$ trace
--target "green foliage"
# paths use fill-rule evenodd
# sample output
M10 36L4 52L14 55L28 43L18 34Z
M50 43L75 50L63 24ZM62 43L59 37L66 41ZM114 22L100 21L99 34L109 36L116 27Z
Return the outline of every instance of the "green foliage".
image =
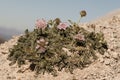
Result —
M61 20L57 19L54 21L52 21L52 20L48 23L46 28L44 29L34 29L34 31L30 32L27 30L26 30L24 35L20 37L16 45L11 49L10 48L10 53L7 59L11 61L10 65L17 63L19 67L23 65L28 61L30 62L30 64L29 68L34 71L36 71L37 74L42 73L48 72L55 76L57 75L57 70L60 71L61 71L64 67L66 71L70 71L72 73L75 68L83 68L87 65L91 63L93 61L97 59L96 53L104 54L104 53L107 49L107 44L105 40L104 41L104 36L102 32L98 33L92 32L90 32L81 27L80 27L75 23L73 23L69 20L71 23L71 25L64 30L59 30L57 27L60 21ZM66 48L71 54L69 54L62 48ZM79 40L83 38L79 38L82 36L80 36L81 34L84 38L83 40ZM39 46L39 48L36 48L36 46ZM37 42L41 40L41 42ZM55 22L56 20L58 21L56 22ZM52 26L52 27L49 26L53 25ZM80 35L78 35L79 33Z

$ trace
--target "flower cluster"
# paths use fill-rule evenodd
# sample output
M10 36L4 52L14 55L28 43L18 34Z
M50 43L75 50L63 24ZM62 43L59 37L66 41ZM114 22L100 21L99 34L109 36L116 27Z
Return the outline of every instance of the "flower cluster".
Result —
M38 29L44 29L47 25L46 20L42 19L38 19L38 21L37 19L35 24L37 28ZM67 30L65 29L69 26L67 22L60 22L59 20L60 24L56 27L60 30Z
M67 30L65 29L69 26L68 23L64 22L65 23L61 23L56 27L61 30Z
M85 41L84 35L83 35L79 33L80 34L78 34L73 37L77 40L81 41Z
M37 43L36 49L40 51L40 53L44 53L46 51L45 46L49 43L45 41L46 40L42 38L36 41Z
M35 21L37 22L35 24L37 29L45 29L43 28L47 27L47 22L43 19L39 19Z

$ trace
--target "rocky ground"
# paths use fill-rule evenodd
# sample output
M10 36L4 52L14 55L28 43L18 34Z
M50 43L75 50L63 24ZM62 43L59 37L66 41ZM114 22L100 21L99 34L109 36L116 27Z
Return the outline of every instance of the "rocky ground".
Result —
M30 71L31 70L25 70L29 67L28 66L29 63L25 65L20 68L17 67L17 65L9 66L9 62L10 63L7 59L8 53L9 55L8 49L15 45L19 36L15 37L14 38L8 41L3 44L0 45L0 80L49 80L47 79L52 80L119 80L120 78L120 12L119 14L115 15L117 14L109 15L111 16L106 19L98 19L97 21L93 21L89 23L81 23L80 26L86 28L86 29L91 31L92 29L88 26L90 25L94 25L96 28L95 32L100 31L102 31L104 33L106 41L108 42L109 49L108 50L104 55L98 55L99 58L93 63L88 66L88 67L81 70L79 69L74 70L73 74L67 73L63 70L62 72L58 72L58 76L56 77L51 76L53 75L47 74L43 75L41 74L37 76L36 77L35 73ZM18 73L18 69L19 70L23 71L23 73Z

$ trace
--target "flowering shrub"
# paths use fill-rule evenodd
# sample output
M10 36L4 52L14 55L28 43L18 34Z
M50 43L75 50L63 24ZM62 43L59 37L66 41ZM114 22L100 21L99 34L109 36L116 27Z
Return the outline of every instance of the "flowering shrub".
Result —
M92 62L97 59L96 53L95 52L102 54L107 50L107 44L105 40L104 41L104 36L102 32L99 33L91 32L88 31L69 20L71 24L69 25L66 23L62 23L59 18L54 19L56 20L51 20L46 23L47 22L43 19L41 20L37 20L36 25L37 28L30 32L27 30L26 30L24 35L20 37L17 43L17 45L14 45L14 47L10 49L10 53L7 59L11 61L10 65L17 63L19 67L25 64L28 62L30 63L29 68L31 70L36 71L37 74L42 73L48 72L55 76L57 75L57 71L61 71L63 68L70 71L72 73L75 68L84 68L84 67Z

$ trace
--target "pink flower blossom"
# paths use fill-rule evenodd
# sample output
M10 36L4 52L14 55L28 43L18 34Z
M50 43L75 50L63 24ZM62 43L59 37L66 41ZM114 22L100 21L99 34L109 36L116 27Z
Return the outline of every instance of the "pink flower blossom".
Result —
M40 47L39 51L40 49L40 53L43 53L47 50L43 47Z
M65 23L61 23L56 27L61 30L62 29L64 30L68 27L68 23L64 22Z
M36 20L35 24L37 29L43 29L47 26L47 22L43 19L40 20L39 18L38 20Z
M74 37L76 40L85 41L84 35L80 34L75 35Z
M37 40L37 43L45 43L45 41L42 37L41 39Z
M37 44L36 49L39 49L41 47L38 45Z
M36 49L38 49L40 53L44 53L46 51L45 47L47 42L46 43L45 39L42 38L36 41L37 43Z
M38 46L37 44L36 49L38 49L40 53L43 53L47 50L45 48L39 45Z

